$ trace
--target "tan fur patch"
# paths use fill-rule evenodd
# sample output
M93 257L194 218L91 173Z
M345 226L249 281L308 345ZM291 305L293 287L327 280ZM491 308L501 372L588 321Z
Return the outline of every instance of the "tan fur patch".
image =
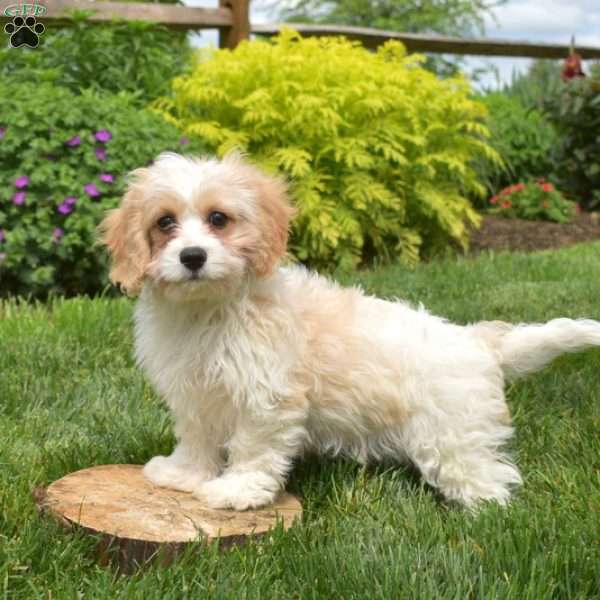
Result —
M282 180L267 177L258 170L247 166L244 170L244 175L255 192L257 203L257 225L259 233L254 245L251 249L250 259L256 273L260 278L271 274L286 251L290 222L295 212L288 199L286 186Z
M99 226L102 242L107 245L112 257L112 265L109 275L112 282L119 285L130 295L135 295L139 292L146 269L150 261L150 246L144 225L143 197L140 189L136 186L132 186L126 194L119 209L111 211Z

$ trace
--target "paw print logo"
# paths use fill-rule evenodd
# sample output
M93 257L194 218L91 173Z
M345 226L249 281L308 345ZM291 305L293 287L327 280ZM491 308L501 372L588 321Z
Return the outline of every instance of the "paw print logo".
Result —
M39 43L39 35L44 34L45 28L43 24L37 23L35 17L31 16L24 18L20 16L15 16L12 21L6 24L4 28L5 33L10 35L10 45L15 48L25 45L35 49Z

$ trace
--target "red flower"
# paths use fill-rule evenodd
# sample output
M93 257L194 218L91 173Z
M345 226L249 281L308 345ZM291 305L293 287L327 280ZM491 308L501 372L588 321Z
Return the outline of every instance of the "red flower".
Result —
M540 187L544 192L550 192L554 191L555 188L554 187L551 183L543 183L545 184L541 184Z
M507 196L511 194L513 190L511 185L501 191L500 194L500 195L505 196Z
M504 209L510 208L512 206L512 202L510 200L506 200L502 203L501 207Z
M585 76L584 72L582 71L581 56L573 51L571 51L571 54L565 59L563 69L561 73L561 77L565 80Z
M524 183L520 182L519 183L513 186L513 191L516 192L524 190L526 186L525 185Z
M495 205L498 203L499 197L496 195L492 196L489 201L491 203L489 204Z

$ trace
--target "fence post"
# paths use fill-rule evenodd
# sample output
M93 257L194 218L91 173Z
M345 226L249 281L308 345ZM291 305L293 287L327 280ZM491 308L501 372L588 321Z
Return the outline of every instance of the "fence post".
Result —
M224 8L228 8L232 14L232 26L219 30L219 47L233 49L243 40L248 39L250 33L249 6L250 0L219 0L219 7Z

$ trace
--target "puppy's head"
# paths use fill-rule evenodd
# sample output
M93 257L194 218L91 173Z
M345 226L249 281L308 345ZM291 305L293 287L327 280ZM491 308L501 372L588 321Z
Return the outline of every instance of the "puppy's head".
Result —
M110 275L112 281L119 284L131 295L137 295L145 279L180 298L193 297L213 291L231 289L248 274L263 278L272 273L286 249L289 222L294 212L287 199L285 185L247 164L237 155L231 155L222 160L188 158L173 154L162 154L153 165L133 172L132 180L119 208L109 213L100 226L103 241L108 247L112 260Z

